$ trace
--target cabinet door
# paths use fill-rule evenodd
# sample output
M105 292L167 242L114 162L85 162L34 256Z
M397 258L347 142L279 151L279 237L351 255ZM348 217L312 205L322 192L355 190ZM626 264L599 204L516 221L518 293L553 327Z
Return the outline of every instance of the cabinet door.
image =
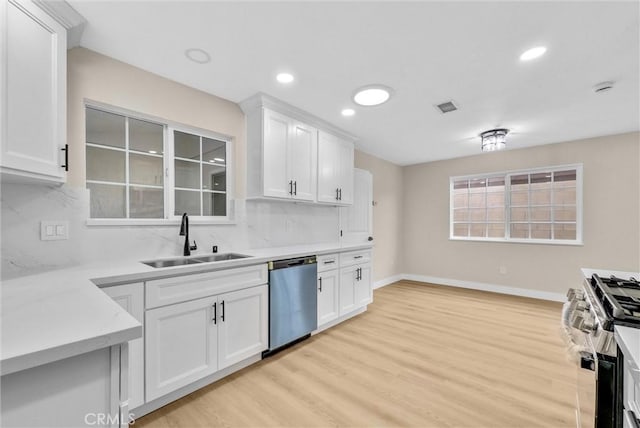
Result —
M337 157L338 169L337 174L340 191L340 203L344 205L350 205L353 203L354 185L354 147L352 143L339 139L336 151L337 151Z
M144 404L144 299L144 285L140 283L109 287L101 289L110 297L137 320L143 324L143 337L128 342L128 403L130 409L137 407Z
M201 299L154 309L146 311L145 320L146 376L146 399L150 401L213 373L217 370L217 327L214 315L216 311L217 297L209 297Z
M288 147L288 163L290 179L294 181L294 187L293 198L298 200L315 201L316 197L317 145L317 130L307 125L297 122L293 122Z
M373 181L372 174L366 170L354 169L354 189L355 187L353 202L351 206L340 208L340 228L342 232L342 243L367 243L372 235L372 222L373 208L372 204L373 196Z
M318 190L317 201L338 204L339 174L340 166L337 137L319 130L318 135Z
M318 326L319 326L335 319L339 316L339 278L338 269L327 271L318 274Z
M11 0L0 5L0 16L3 38L7 41L0 49L2 56L2 67L0 79L3 98L1 128L2 150L1 163L3 172L55 181L64 181L66 175L61 162L61 152L66 140L66 30L57 22L31 1Z
M371 271L371 264L364 264L356 266L356 279L354 283L355 307L362 307L367 305L372 302L372 294ZM358 269L360 270L358 275Z
M219 368L222 369L262 352L268 348L268 285L262 285L225 294L218 296L218 342Z
M263 116L264 121L263 140L263 188L264 196L283 198L291 198L289 183L292 180L287 171L287 143L290 137L291 127L292 120L283 115L264 109Z
M341 316L352 311L352 310L356 308L355 301L355 289L356 267L354 266L340 269L340 275L339 288L340 292L339 297L339 315Z

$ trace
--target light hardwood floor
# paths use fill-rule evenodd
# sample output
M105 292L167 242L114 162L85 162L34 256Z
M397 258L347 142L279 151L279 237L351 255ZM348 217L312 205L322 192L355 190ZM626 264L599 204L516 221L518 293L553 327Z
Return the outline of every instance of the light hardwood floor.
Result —
M575 427L574 405L576 368L567 360L564 344L560 335L560 304L497 294L403 281L375 291L374 302L365 313L289 349L194 393L136 421L135 427L242 427L285 426L289 427L362 426L476 427Z

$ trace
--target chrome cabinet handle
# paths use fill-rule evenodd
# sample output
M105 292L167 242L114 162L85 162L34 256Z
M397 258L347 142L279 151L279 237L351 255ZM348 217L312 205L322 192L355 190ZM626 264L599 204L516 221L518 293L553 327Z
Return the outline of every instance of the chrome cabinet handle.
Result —
M335 199L338 200L339 200L339 188L336 188L336 195Z
M294 187L293 194L296 195L297 195L297 181L294 181L293 183Z
M331 264L335 263L335 260L327 260L322 263L326 264Z
M290 180L289 183L289 192L287 192L291 195L293 195L293 180Z
M214 324L217 324L217 303L214 302L212 306L213 308L213 320Z
M354 256L354 259L360 259L364 257L361 255L357 255L359 256Z
M221 303L221 311L222 311L221 315L221 319L224 323L225 319L225 303L223 300Z
M342 200L342 190L340 187L339 192L339 200Z
M322 292L322 277L319 277L319 291Z

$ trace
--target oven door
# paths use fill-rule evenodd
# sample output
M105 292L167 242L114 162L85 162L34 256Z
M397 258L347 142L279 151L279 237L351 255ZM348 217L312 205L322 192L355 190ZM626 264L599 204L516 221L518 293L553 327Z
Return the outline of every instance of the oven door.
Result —
M597 361L591 353L582 351L578 354L577 375L576 412L576 420L578 428L595 428L596 420L596 399L597 379L596 375L597 367Z

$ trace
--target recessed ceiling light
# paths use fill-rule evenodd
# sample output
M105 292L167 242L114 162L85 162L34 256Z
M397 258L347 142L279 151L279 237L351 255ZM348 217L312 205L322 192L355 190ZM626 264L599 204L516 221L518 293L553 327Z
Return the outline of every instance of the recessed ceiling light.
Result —
M292 74L288 73L279 73L276 77L277 81L285 84L290 83L294 81L294 77Z
M341 113L344 116L351 116L355 115L355 110L350 108L346 108L342 110Z
M382 104L389 100L392 92L391 88L381 85L368 85L357 90L353 98L354 102L360 105L365 106L374 106Z
M186 50L185 51L185 56L189 59L199 64L205 64L211 61L210 54L205 51L201 49L197 48L191 48Z
M527 61L532 60L541 56L546 52L547 48L543 46L539 46L530 49L526 51L520 55L520 60L523 61Z

